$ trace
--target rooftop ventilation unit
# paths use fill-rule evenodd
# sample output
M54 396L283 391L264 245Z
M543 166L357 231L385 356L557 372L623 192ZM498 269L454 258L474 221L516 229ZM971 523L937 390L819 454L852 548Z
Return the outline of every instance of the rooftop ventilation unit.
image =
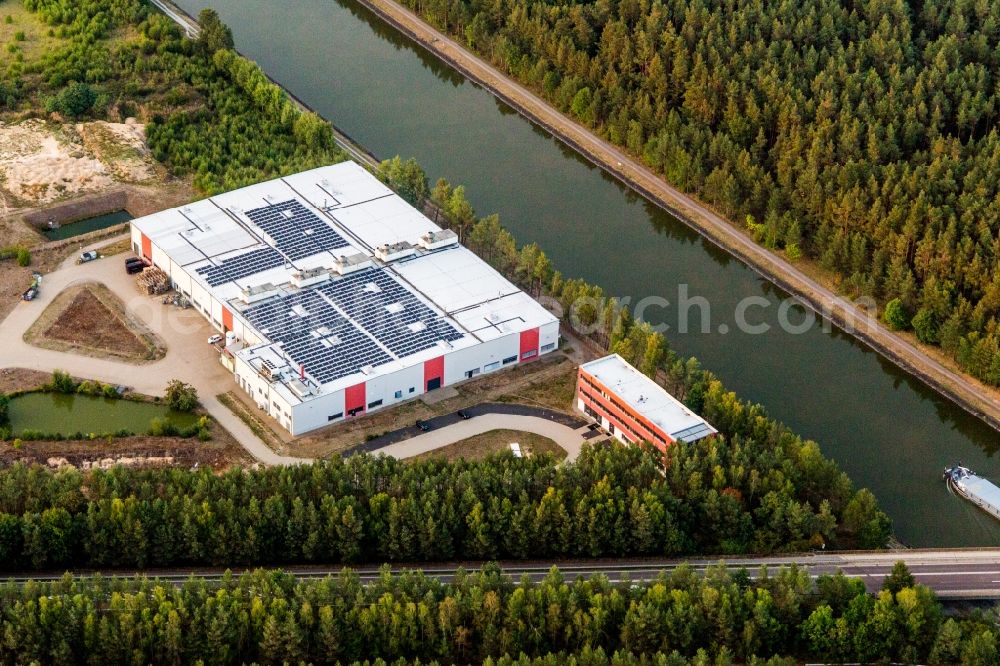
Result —
M370 257L362 253L355 253L335 259L334 268L338 274L343 275L358 271L370 267L372 264Z
M250 286L242 288L241 299L244 304L249 304L266 299L278 293L278 288L274 285L270 283Z
M322 267L302 270L296 270L292 272L290 281L295 286L300 288L326 281L331 277L329 269Z
M382 261L389 262L398 260L406 257L411 256L415 253L415 249L413 245L405 241L401 241L396 243L382 245L376 248L376 254Z
M441 229L443 230L430 231L423 234L420 238L420 245L427 250L432 250L458 244L458 237L456 233L449 229Z
M300 379L296 378L288 382L288 386L295 395L301 399L313 394L312 389L304 382Z

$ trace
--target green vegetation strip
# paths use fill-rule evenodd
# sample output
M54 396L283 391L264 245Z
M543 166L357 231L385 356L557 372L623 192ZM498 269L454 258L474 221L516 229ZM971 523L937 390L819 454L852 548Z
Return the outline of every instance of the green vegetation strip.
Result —
M671 446L666 456L642 448L617 445L586 447L577 462L559 465L549 455L517 459L508 454L477 461L403 463L390 458L361 456L302 466L231 471L219 476L210 470L164 470L56 471L18 465L0 471L0 570L120 566L124 567L387 561L442 561L468 559L666 555L806 550L819 545L881 547L888 536L888 522L867 491L855 492L846 476L816 450L785 432L774 432L774 440L757 446L699 442Z
M64 578L54 583L0 584L0 664L57 663L365 664L370 665L482 664L492 666L670 666L744 663L759 666L790 666L801 661L996 664L997 616L980 612L964 619L946 618L933 595L899 565L878 596L868 595L861 580L826 575L813 582L802 569L781 569L753 582L744 571L709 570L703 578L686 567L642 585L614 584L602 576L568 581L555 568L539 583L512 581L491 565L446 584L418 573L385 574L366 584L352 571L318 580L299 580L279 572L259 571L210 583L193 578L181 587L142 578L126 580Z
M281 445L281 439L265 424L253 414L249 410L243 402L232 392L228 392L215 396L219 401L250 428L253 433L262 441L276 451Z

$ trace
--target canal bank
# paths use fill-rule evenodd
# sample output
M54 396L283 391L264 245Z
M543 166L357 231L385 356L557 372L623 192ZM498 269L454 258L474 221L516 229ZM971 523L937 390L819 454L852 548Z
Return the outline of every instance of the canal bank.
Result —
M479 84L595 164L696 230L721 248L729 252L781 288L798 297L814 311L865 342L889 359L965 409L1000 431L1000 399L968 377L944 365L901 336L893 333L855 304L825 287L779 255L756 243L739 229L703 204L666 183L661 176L650 170L621 149L597 136L444 34L436 30L411 11L392 0L356 0L426 49Z
M900 538L913 545L980 545L1000 541L1000 532L993 525L971 525L962 503L952 502L938 479L942 467L957 456L987 472L997 445L996 433L849 336L814 324L793 335L779 329L776 314L785 293L659 209L631 192L483 90L476 87L356 4L306 0L279 7L261 0L216 0L209 2L233 29L242 52L259 62L274 79L377 154L415 156L433 178L444 176L466 185L472 201L482 213L497 211L521 242L539 242L562 272L600 284L610 293L637 299L653 294L673 301L680 286L707 300L722 317L709 329L678 333L675 312L646 313L672 326L667 337L679 352L696 356L742 396L763 403L771 414L818 442L858 484L872 488L895 522ZM756 314L771 330L757 335L736 331L729 315L745 297L756 297L769 304ZM196 14L204 2L181 0L185 10Z

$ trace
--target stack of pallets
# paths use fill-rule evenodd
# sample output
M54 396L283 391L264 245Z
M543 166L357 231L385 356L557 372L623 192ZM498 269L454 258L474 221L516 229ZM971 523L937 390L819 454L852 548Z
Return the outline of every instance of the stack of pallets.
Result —
M140 289L148 295L152 295L164 293L170 289L170 280L166 273L153 265L144 269L137 277L137 283Z

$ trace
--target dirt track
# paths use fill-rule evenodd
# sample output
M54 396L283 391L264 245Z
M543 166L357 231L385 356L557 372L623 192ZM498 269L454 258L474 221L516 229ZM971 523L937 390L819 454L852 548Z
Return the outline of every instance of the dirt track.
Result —
M819 314L841 326L885 356L964 408L1000 430L1000 394L932 358L915 345L890 331L870 317L867 312L819 283L783 258L758 245L739 229L699 202L667 184L661 177L621 150L567 117L536 95L422 20L412 12L391 0L359 0L367 7L432 53L459 70L596 164L697 230L716 244L738 257L775 284L796 295Z

